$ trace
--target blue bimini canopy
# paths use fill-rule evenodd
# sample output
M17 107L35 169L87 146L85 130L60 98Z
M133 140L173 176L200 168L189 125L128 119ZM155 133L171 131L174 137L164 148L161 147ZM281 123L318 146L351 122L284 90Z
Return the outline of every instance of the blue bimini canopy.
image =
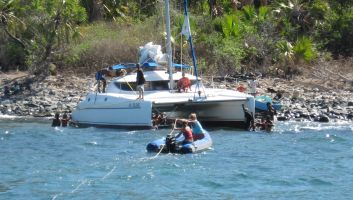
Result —
M189 69L192 67L190 66L181 64L173 63L173 67L175 68L179 68L182 69L180 68L185 69Z
M151 68L159 66L158 65L158 64L154 62L146 62L142 64L142 67L145 67L150 68L151 66Z
M126 69L131 68L135 68L136 66L136 64L134 63L122 63L115 65L110 68L114 70Z
M122 63L115 65L110 68L113 70L117 70L124 69L135 68L136 66L136 64L134 63ZM155 62L146 62L142 64L141 67L148 68L154 68L160 66ZM173 67L177 69L191 69L191 66L181 64L173 63Z
M113 66L112 67L113 70L126 69L126 66L122 64L118 64Z

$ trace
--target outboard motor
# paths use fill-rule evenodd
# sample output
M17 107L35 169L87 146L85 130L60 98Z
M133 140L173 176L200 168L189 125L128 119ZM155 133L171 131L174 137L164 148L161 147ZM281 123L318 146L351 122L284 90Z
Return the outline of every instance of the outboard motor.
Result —
M176 140L175 136L174 136L170 134L168 134L166 138L165 143L166 151L171 153L175 153L176 151Z

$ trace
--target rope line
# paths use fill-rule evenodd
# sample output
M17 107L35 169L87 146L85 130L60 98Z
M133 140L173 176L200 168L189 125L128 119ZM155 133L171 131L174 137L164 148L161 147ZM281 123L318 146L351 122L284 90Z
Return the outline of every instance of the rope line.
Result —
M153 157L150 159L154 159L157 158L164 148L165 144L163 144L159 147L161 148L157 154ZM174 124L174 125L172 129L172 131L167 135L170 135L174 132L177 120L176 118Z

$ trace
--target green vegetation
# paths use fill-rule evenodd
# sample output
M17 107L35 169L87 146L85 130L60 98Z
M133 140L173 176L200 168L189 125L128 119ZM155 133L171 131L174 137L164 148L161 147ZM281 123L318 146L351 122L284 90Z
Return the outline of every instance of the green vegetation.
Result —
M209 0L189 1L190 20L192 33L200 68L205 73L217 73L222 74L251 71L258 71L266 73L275 68L281 69L285 72L292 73L289 69L297 68L298 65L314 63L323 56L327 59L329 54L334 59L341 57L353 57L353 0L334 1L330 0L315 0L311 1L297 0L253 1L249 1ZM33 73L49 73L54 67L60 70L79 71L89 73L99 68L109 66L121 62L136 62L138 58L138 47L151 41L164 47L165 39L165 33L164 6L163 2L155 0L118 0L114 1L102 0L54 0L50 1L44 0L23 1L19 0L0 0L0 65L2 71L15 70L27 70ZM171 0L171 9L173 48L176 62L184 62L191 65L190 51L186 42L180 35L183 19L182 0Z

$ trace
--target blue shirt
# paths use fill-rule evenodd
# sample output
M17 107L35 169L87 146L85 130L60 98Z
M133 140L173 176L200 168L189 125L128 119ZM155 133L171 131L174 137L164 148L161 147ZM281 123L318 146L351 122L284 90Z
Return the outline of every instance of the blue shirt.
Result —
M195 120L196 121L192 121L191 125L193 134L202 134L204 133L204 129L202 127L199 121Z
M97 71L99 72L96 72L95 78L97 79L95 80L105 80L104 77L103 73L101 71Z

